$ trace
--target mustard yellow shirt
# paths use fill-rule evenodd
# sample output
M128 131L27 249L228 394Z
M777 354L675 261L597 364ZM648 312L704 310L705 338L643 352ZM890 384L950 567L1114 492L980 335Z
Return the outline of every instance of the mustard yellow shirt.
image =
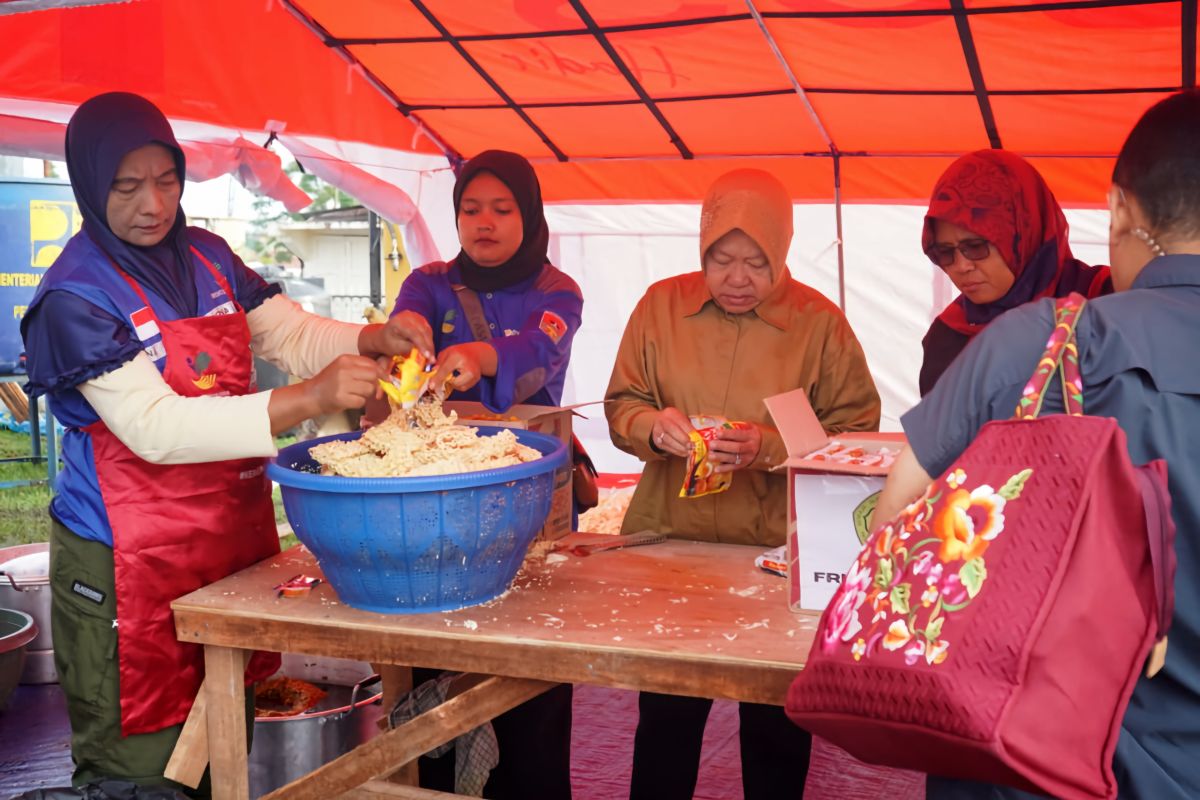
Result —
M818 418L828 432L877 431L882 407L863 352L842 312L817 291L792 279L786 270L780 283L754 311L728 315L713 302L700 271L671 278L652 285L634 310L624 333L607 392L606 412L613 444L647 462L623 524L623 531L656 530L678 538L776 547L785 541L787 488L785 474L768 472L786 458L786 450L762 400L771 395L803 387ZM679 498L687 461L659 454L650 447L651 428L658 410L673 406L687 415L717 415L758 424L763 432L762 448L754 464L733 473L733 484L726 492L697 498Z

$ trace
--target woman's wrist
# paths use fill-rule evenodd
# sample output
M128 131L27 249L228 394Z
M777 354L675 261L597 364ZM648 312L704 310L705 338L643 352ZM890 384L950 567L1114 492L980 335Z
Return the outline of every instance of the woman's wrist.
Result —
M482 376L494 377L498 370L498 355L494 346L486 342L476 342L471 344L481 371L480 372Z
M272 435L278 435L305 420L322 414L320 403L310 381L302 381L271 390L267 410L270 421Z
M358 353L365 356L374 357L382 354L382 348L379 341L381 332L384 327L383 324L375 323L362 326L358 338Z

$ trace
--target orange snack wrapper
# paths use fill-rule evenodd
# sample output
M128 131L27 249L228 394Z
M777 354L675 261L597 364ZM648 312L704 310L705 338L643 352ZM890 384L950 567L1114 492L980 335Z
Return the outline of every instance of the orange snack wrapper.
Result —
M737 429L748 429L750 424L742 422L731 422L721 417L704 416L690 418L696 429L688 434L692 445L688 458L685 479L679 494L680 498L695 498L726 491L732 484L733 476L731 472L720 473L714 472L718 464L709 460L709 443L717 439L722 430Z

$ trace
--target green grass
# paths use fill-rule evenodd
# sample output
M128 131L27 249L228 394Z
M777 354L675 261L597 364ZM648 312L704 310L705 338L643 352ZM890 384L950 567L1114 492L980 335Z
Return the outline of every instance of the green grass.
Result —
M0 547L47 541L49 536L50 520L47 509L52 495L47 485L0 489ZM47 472L45 463L0 463L0 482L30 479L45 479ZM27 434L20 434L0 429L0 459L29 456L31 452L31 437ZM277 523L286 521L279 495L279 488L275 487L273 498ZM290 534L280 542L285 549L296 542L295 537ZM294 437L277 439L277 446L282 447L295 441Z
M0 489L0 547L46 541L49 534L50 521L47 510L51 495L48 485ZM47 475L45 463L0 463L0 482L33 479L45 479ZM0 430L0 459L30 456L32 441L29 435Z

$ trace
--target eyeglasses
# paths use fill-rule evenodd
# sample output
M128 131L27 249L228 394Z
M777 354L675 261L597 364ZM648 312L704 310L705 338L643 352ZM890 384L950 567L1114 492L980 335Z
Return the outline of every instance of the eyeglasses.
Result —
M934 264L943 269L952 266L955 260L955 251L960 252L967 260L978 261L987 258L991 250L991 245L989 241L984 239L970 239L961 241L956 245L950 245L938 244L932 245L926 250L926 254Z

